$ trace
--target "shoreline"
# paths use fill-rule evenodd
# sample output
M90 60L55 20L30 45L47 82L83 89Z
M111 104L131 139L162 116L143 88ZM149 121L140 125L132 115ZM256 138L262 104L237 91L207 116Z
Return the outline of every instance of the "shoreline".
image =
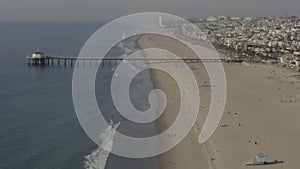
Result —
M212 163L210 162L212 157L209 156L211 153L208 147L208 143L202 144L198 144L198 137L200 130L201 123L197 122L193 127L187 136L176 146L172 149L162 154L157 156L158 166L160 169L183 168L214 168ZM172 78L168 75L159 71L150 70L151 78L154 88L158 88L164 91L164 92L168 97L168 104L162 116L157 119L156 127L158 133L160 133L167 129L175 120L177 116L176 111L179 110L180 98L180 94L176 84ZM154 43L158 41L147 41L147 38L157 38L152 35L145 35L140 37L137 42L142 49L148 48L150 46L156 44L148 44L152 42ZM170 139L177 136L170 136L169 140Z

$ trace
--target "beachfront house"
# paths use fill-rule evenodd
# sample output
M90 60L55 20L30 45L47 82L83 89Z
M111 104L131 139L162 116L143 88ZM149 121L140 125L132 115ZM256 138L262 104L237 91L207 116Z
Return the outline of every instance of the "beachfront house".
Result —
M292 54L286 54L280 58L281 63L289 65L295 65L296 64L295 61L295 56Z

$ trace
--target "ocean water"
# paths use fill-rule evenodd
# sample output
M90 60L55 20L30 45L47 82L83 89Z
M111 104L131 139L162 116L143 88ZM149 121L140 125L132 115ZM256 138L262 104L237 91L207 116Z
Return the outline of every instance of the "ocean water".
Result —
M85 42L103 23L86 23L44 22L40 23L36 22L29 23L15 22L2 22L0 25L0 169L72 169L95 168L121 169L156 168L155 158L139 159L129 159L110 154L104 151L91 141L81 128L74 111L72 100L72 78L73 68L69 66L65 67L29 67L26 63L25 56L31 54L34 50L38 48L49 54L72 56L77 56L81 48ZM146 129L153 128L147 132L133 132L127 129L122 129L122 125L130 123L116 112L110 97L107 92L109 88L110 78L112 74L112 67L105 67L100 70L97 76L96 85L97 98L99 102L104 103L102 106L106 113L108 119L114 114L114 122L121 121L120 131L129 134L137 136L154 135L153 123L142 126ZM147 100L138 98L144 98L151 89L150 76L148 72L143 72L136 80L140 87L133 92L132 96L133 102L136 100L136 106L142 110L149 106ZM118 55L123 49L116 48L110 52L110 55ZM135 46L134 42L132 39L128 45ZM109 130L103 131L105 136Z

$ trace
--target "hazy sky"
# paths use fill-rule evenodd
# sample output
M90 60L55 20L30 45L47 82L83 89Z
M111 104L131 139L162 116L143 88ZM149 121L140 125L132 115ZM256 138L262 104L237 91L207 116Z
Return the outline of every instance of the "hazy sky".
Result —
M49 21L47 20L56 21L108 21L129 14L139 12L164 12L182 16L183 15L191 17L206 17L212 15L245 16L285 16L286 12L289 15L300 15L300 0L0 0L0 21L9 21L13 20L30 21Z

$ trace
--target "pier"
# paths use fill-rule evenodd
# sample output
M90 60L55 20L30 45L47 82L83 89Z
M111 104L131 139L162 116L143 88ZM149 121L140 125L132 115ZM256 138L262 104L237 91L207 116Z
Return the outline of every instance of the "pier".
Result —
M60 66L74 66L77 60L77 64L82 62L82 65L90 64L88 65L96 64L100 64L104 66L106 65L110 66L112 65L116 65L122 62L125 58L123 57L83 57L61 56L48 56L46 55L42 52L38 50L30 56L27 57L27 62L29 66L55 66L53 65ZM178 59L176 58L161 58L163 59L157 58L126 58L127 61L130 61L134 63L142 62L147 64L148 63L179 63L183 61L183 62L188 63L202 63L206 62L207 63L228 62L236 62L240 63L244 61L245 60L239 59L223 59L217 58L205 59L195 58L183 57Z
M50 56L47 56L43 57L27 57L27 62L29 66L71 66L71 67L75 65L76 61L80 61L77 63L82 63L82 65L86 65L99 64L101 61L101 65L105 66L106 65L110 66L111 65L116 65L122 62L125 58L117 57L105 57L103 58L99 57L95 58L91 57L81 57L83 58L77 57L66 57ZM179 59L173 58L168 59L150 58L128 58L125 60L131 61L138 64L138 62L149 63L178 63L183 61L186 63L207 63L228 62L236 62L240 63L244 61L239 59L240 60L216 59L211 59L189 58L183 58Z

